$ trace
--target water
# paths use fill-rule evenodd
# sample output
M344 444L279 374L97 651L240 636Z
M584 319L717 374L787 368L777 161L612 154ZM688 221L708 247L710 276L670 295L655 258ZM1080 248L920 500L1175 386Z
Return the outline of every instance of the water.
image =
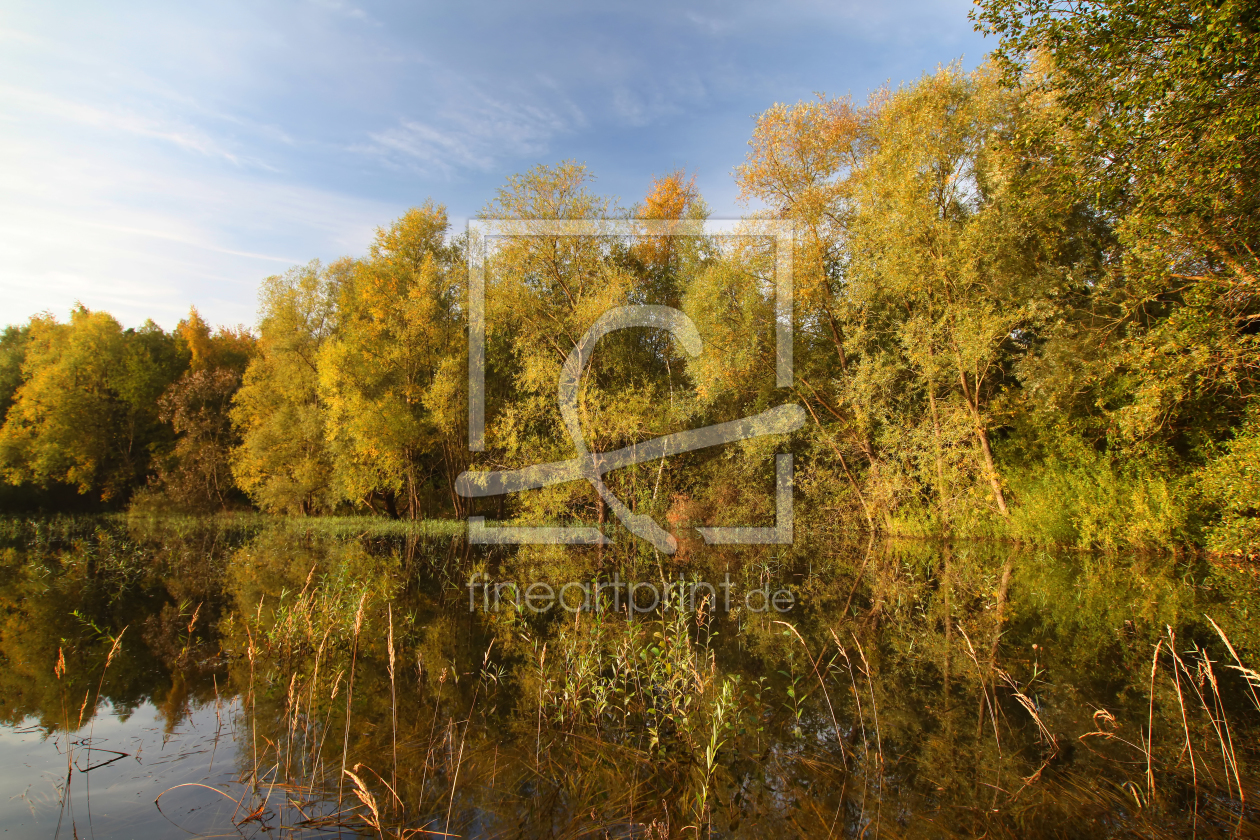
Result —
M611 550L470 548L456 533L372 535L374 531L250 518L237 520L54 520L6 523L0 531L0 835L15 837L353 836L594 837L952 837L1257 836L1257 697L1238 666L1260 662L1259 584L1252 570L1187 559L1062 555L990 545L868 544L802 534L796 546L716 551L689 543L672 559L641 553L624 538ZM530 610L523 593L530 582L544 583L600 611ZM699 601L647 612L652 583L659 597L681 577ZM636 581L642 614L630 614L612 582Z
M65 835L139 838L173 836L182 828L199 834L230 824L233 803L199 785L233 787L237 744L232 723L239 704L228 702L193 709L170 727L159 709L148 702L126 712L103 703L91 721L67 738L64 732L47 733L33 717L0 731L0 788L8 794L0 807L0 834L11 837L48 837L56 835L59 821ZM68 775L70 795L61 807ZM66 749L74 750L68 766ZM161 795L160 808L153 803Z

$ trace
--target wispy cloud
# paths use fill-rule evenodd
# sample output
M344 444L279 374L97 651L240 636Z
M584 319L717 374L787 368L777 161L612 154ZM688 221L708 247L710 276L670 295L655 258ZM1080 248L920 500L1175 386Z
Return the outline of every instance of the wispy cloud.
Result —
M33 112L81 127L88 127L154 139L206 156L220 158L236 165L247 163L267 169L274 169L261 161L240 156L209 134L193 126L160 119L122 109L109 109L71 100L37 90L0 84L0 103L11 115L18 110Z
M581 127L585 122L580 110L571 103L561 109L529 102L524 94L511 102L469 88L469 84L461 83L462 91L447 91L447 97L460 100L458 105L449 105L429 120L416 117L400 117L395 125L370 133L368 142L354 145L352 150L381 158L393 165L411 168L425 174L449 177L461 169L489 170L504 159L539 157L548 153L552 139Z
M232 256L283 264L291 266L306 261L298 257L284 257L238 250L158 229L150 229L98 222L91 219L86 219L79 222L87 227L145 238L157 239L189 246L195 249Z
M223 323L253 322L255 289L260 279L311 259L363 254L376 227L399 213L403 207L323 189L275 181L261 181L242 172L229 176L211 170L195 174L182 168L178 156L153 156L141 167L107 150L71 161L57 146L39 148L0 139L0 159L22 159L24 169L10 173L0 204L0 324L20 321L41 310L63 313L76 301L112 312L130 325L151 317L170 328L194 302L211 321Z
M475 214L510 172L569 156L590 162L602 192L639 195L652 175L684 164L697 173L716 215L737 213L729 172L744 157L752 117L776 101L794 101L816 90L860 93L955 58L963 45L980 52L962 0L791 0L769 5L760 0L613 0L595 5L575 0L540 0L534 3L422 4L383 0L225 0L212 4L172 4L158 0L82 5L69 16L44 3L7 3L0 37L0 323L21 320L42 309L65 310L76 298L137 324L150 315L171 326L195 301L209 319L252 321L256 282L293 261L363 253L375 230L428 193L449 206L456 217Z
M310 0L312 5L327 11L333 12L353 19L380 25L380 22L358 7L340 0Z

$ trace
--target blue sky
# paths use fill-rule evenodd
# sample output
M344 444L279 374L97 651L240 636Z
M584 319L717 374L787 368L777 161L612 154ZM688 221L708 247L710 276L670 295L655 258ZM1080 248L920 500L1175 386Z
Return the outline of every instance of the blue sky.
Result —
M991 45L973 32L966 0L859 2L354 3L349 0L242 2L9 3L0 11L0 324L20 322L43 310L64 318L75 301L108 310L130 327L151 318L169 329L194 303L211 324L254 324L258 280L296 263L364 253L375 229L430 197L446 205L455 226L484 207L508 176L539 164L574 158L589 165L598 191L630 204L644 196L652 177L682 167L692 172L716 219L740 215L731 171L743 160L756 115L776 102L794 102L818 92L862 98L886 82L897 84L956 59L974 67Z

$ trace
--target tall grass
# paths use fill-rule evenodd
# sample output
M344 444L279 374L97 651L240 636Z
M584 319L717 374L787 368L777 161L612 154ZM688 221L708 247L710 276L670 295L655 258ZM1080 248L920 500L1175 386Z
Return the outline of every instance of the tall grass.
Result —
M1007 475L1015 502L1010 514L1008 534L1018 540L1038 544L1053 544L1080 549L1113 552L1121 550L1177 551L1195 543L1195 520L1190 490L1185 480L1171 473L1158 457L1136 455L1122 459L1107 453L1099 452L1077 439L1064 440L1042 459L1013 467Z

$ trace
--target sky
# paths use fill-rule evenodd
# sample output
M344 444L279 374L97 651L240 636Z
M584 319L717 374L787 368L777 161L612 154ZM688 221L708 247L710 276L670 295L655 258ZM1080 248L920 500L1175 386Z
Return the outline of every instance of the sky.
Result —
M974 68L993 45L972 30L968 0L652 2L351 2L347 0L88 3L8 0L0 9L0 324L20 323L43 311L65 319L74 303L111 312L127 327L151 319L169 330L195 305L211 324L254 326L259 280L300 263L364 254L377 229L429 198L446 206L455 229L486 207L511 174L569 159L585 163L596 179L592 188L629 206L644 197L653 177L683 168L693 175L715 219L744 214L732 172L744 160L757 113L816 95L866 97L880 86L910 81L953 60Z

